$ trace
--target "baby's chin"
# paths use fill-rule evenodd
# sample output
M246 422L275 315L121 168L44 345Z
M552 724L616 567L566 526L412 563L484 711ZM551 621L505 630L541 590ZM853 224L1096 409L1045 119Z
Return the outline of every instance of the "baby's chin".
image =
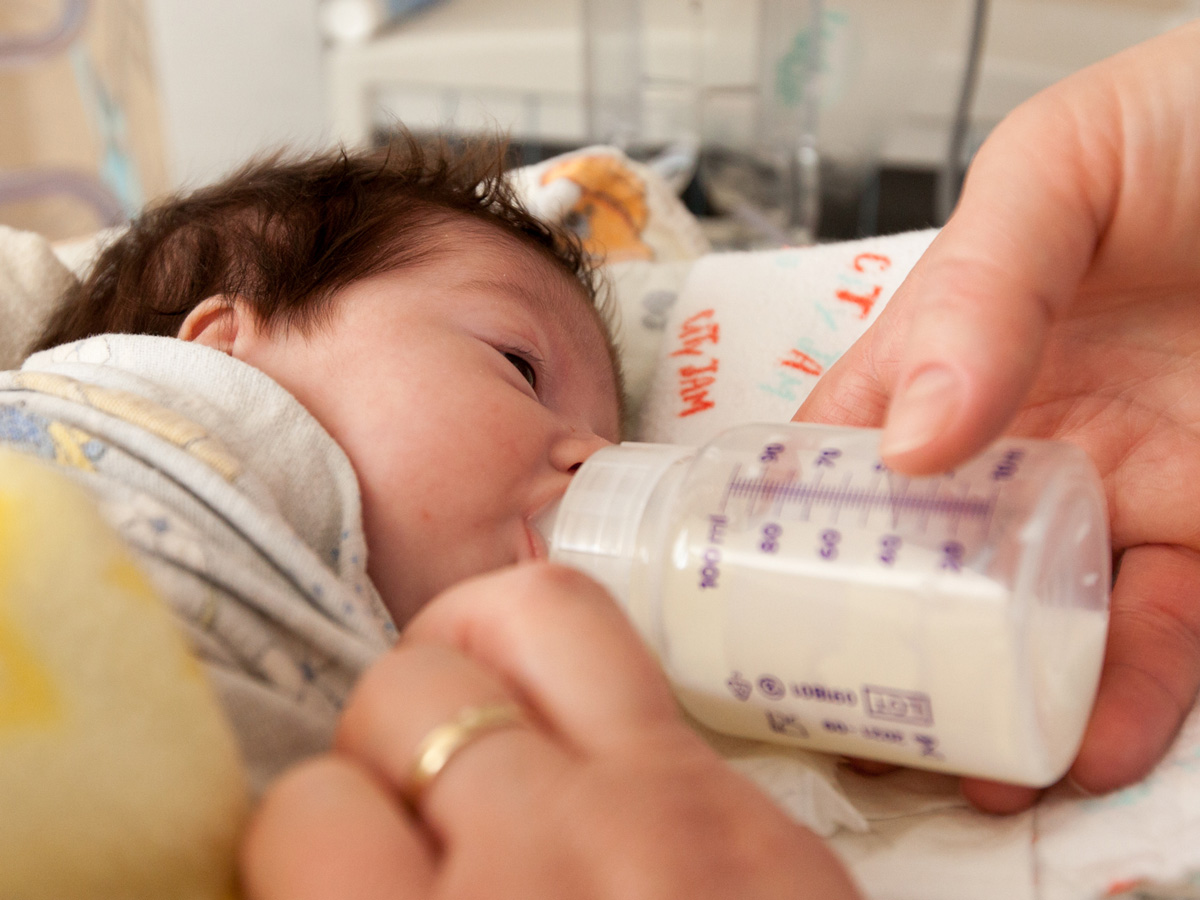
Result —
M403 580L396 584L387 584L379 580L375 580L376 586L384 606L390 614L397 629L401 630L444 589L436 583L422 584ZM447 580L445 586L449 587L451 583Z
M428 574L424 580L409 580L398 585L391 592L377 584L383 604L390 614L396 627L401 630L426 606L457 585L507 568L536 560L545 560L548 556L545 542L533 529L529 529L529 534L524 535L518 550L501 558L485 562L480 560L464 560L453 571Z

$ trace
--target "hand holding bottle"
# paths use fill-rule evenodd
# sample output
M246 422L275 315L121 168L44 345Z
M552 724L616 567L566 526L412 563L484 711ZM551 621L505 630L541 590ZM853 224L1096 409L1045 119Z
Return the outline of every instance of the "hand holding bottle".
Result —
M354 693L341 723L335 752L292 769L267 795L244 847L244 885L252 898L455 898L610 898L645 897L848 900L859 897L844 869L816 835L795 823L753 785L724 764L680 719L662 676L610 596L591 580L565 568L534 562L461 583L436 599L413 620L400 643L368 672ZM432 746L428 736L452 739Z
M909 474L942 471L971 456L1001 432L1066 440L1085 448L1103 475L1120 568L1113 592L1110 636L1097 704L1070 777L1088 791L1105 792L1140 779L1162 757L1195 699L1200 679L1200 535L1195 512L1200 503L1200 202L1200 24L1194 22L1079 73L1028 101L995 129L973 163L958 209L873 327L824 377L796 415L801 420L885 426L883 450L889 466ZM967 780L963 790L978 806L997 811L1021 809L1037 796L1031 791Z

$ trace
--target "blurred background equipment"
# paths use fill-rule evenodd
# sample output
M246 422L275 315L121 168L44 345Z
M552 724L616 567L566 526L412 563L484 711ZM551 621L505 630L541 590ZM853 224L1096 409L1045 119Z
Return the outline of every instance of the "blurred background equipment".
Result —
M616 145L672 180L717 247L758 246L888 233L940 223L953 204L965 165L992 127L1021 101L1069 73L1200 14L1197 0L254 0L3 0L0 18L9 58L23 65L0 69L0 171L65 169L96 178L126 212L164 192L213 181L250 156L285 145L307 149L382 141L399 121L419 132L509 131L520 162L533 162L598 141ZM98 227L109 215L73 195L0 204L0 221L60 236ZM40 47L34 64L11 43Z
M513 133L526 163L593 141L613 144L687 182L685 197L718 246L758 246L885 233L940 224L952 208L965 166L990 129L1018 103L1069 73L1200 14L1196 0L760 0L445 0L355 43L329 46L326 53L330 116L334 137L352 144L381 139L395 120L414 128L470 132L500 126Z
M157 138L157 114L147 115L147 87L152 83L145 40L136 32L141 10L133 0L8 0L0 10L0 115L6 126L0 133L0 221L60 238L123 222L144 201L143 178L161 182L161 151ZM132 147L129 113L134 107L147 149L140 164Z

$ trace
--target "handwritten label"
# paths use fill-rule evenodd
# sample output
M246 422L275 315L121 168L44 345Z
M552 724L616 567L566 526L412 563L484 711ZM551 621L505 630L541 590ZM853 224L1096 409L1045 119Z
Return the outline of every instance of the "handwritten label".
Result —
M858 309L858 318L865 319L870 313L882 293L883 288L881 284L841 273L838 280L845 285L835 292L835 297L840 301L850 304ZM863 252L857 255L851 263L851 269L856 273L870 276L881 274L889 269L892 265L890 258L881 254Z
M812 302L816 321L810 325L808 333L793 343L775 363L771 371L771 378L756 385L759 389L790 403L798 403L807 396L813 384L861 332L862 322L870 316L883 296L885 285L882 275L894 266L891 258L881 253L861 252L843 263L834 277L832 292L816 297Z
M788 367L813 376L820 376L825 368L812 356L796 348L791 348L785 358L780 361L781 366Z
M790 403L799 402L808 392L808 388L833 362L838 355L834 352L830 352L829 348L821 349L806 337L796 342L778 362L773 372L775 383L759 383L758 387L765 392L778 397Z
M687 361L677 369L677 389L681 406L676 416L682 418L714 408L716 404L710 393L716 382L719 369L719 360L712 351L720 342L720 329L715 317L715 310L710 308L701 311L684 320L677 335L676 348L669 354L669 358L681 358Z

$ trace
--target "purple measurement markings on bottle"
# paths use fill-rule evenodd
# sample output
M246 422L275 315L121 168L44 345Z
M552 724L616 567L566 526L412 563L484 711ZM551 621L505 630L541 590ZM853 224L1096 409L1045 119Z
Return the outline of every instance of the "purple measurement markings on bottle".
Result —
M775 500L833 509L852 508L879 509L944 517L988 518L992 514L995 497L938 496L934 493L912 494L877 488L862 488L843 483L839 485L772 480L763 478L739 478L735 476L728 482L726 497Z

